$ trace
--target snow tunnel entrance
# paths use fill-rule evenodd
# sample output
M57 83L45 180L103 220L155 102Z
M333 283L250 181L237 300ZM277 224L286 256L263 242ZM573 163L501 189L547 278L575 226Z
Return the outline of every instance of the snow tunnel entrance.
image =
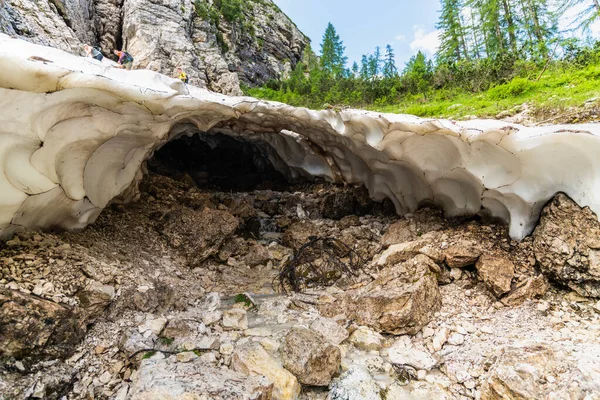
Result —
M274 167L272 160L278 156L270 145L263 141L245 140L219 133L199 133L189 136L185 135L171 141L158 150L148 164L150 171L162 175L168 176L178 180L191 178L198 187L226 191L245 191L255 189L270 189L285 186L289 183L287 177Z

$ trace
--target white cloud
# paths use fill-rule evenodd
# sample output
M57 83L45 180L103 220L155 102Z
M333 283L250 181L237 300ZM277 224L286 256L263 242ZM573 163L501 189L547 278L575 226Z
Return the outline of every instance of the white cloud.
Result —
M418 26L413 27L414 34L414 38L410 44L410 48L414 51L421 50L427 53L432 56L436 53L439 48L441 43L439 37L440 32L438 30L434 30L430 32L426 32L422 27Z
M406 36L401 34L394 36L394 40L400 42L404 42L406 40Z

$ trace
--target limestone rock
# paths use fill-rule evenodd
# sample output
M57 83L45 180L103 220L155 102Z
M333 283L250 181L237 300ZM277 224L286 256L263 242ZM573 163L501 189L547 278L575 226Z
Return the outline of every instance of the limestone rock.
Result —
M361 368L354 367L343 374L332 383L326 400L381 400L382 398L381 394L382 390L368 372Z
M517 285L515 289L501 300L504 305L511 306L516 306L521 304L528 299L542 296L547 292L549 285L544 275L539 275L537 276L528 278L524 281Z
M412 381L405 386L395 383L389 387L386 393L386 398L389 399L416 400L448 400L454 397L451 394L439 385L427 382Z
M170 212L164 216L164 220L161 228L161 233L166 237L168 242L172 247L180 249L184 253L190 257L192 265L196 265L218 252L219 248L227 238L234 233L238 226L239 222L237 218L224 211L204 208L200 213L187 208L182 208Z
M233 309L227 310L223 313L223 326L225 329L240 330L244 330L248 328L247 312L242 309L237 309Z
M333 304L320 306L325 314L335 315L342 311L349 319L355 320L359 324L368 326L378 331L399 335L404 334L415 334L431 321L434 313L441 308L441 298L435 273L439 268L432 260L423 255L419 255L409 261L384 269L377 279L360 288L346 291Z
M600 224L596 215L588 208L581 208L571 200L563 194L558 194L543 211L539 225L534 232L534 252L541 269L549 278L569 287L583 296L600 297Z
M473 243L467 242L459 242L455 244L450 246L445 252L445 256L446 264L451 268L462 268L471 265L475 264L481 254L481 250L478 249Z
M85 334L85 322L80 309L63 305L15 290L0 289L0 355L4 357L14 357L18 359L25 357L48 358L63 358L68 357Z
M479 277L483 280L487 287L492 291L495 296L499 297L511 290L511 284L515 271L515 267L511 260L502 256L486 255L480 257L476 264Z
M272 398L273 385L266 378L259 376L248 377L241 373L222 368L218 368L209 363L204 363L198 358L194 359L189 362L174 362L159 356L154 356L142 361L139 369L133 377L133 382L130 389L131 400L178 399L202 399L205 395L209 398L226 398L246 400L267 400Z
M106 308L110 305L115 296L115 290L113 286L107 285L103 285L102 283L95 281L91 281L84 289L77 294L81 306L90 317L94 318L102 314Z
M292 248L296 250L309 241L309 238L313 236L318 236L319 231L315 224L309 221L301 221L303 222L296 223L290 226L286 231L283 238L283 245Z
M428 240L422 240L415 241L392 245L384 252L382 254L377 261L377 264L381 266L398 264L397 263L406 261L420 254L423 254L431 258L435 261L440 262L444 261L444 255L440 250L433 247Z
M510 399L525 400L545 399L547 394L545 386L540 380L546 376L555 361L553 351L544 345L533 345L525 347L511 347L505 348L501 356L491 369L488 378L482 388L482 400Z
M280 366L264 349L258 342L251 342L237 348L232 355L231 367L236 371L240 372L246 375L260 375L266 377L269 381L273 383L273 400L292 400L298 397L301 388L295 376L285 369Z
M380 334L365 326L360 326L351 334L349 339L350 343L354 344L357 348L368 351L375 350L379 350L382 345L383 338Z
M293 328L286 336L280 352L284 367L295 375L302 384L314 386L327 386L331 382L332 378L338 371L341 360L340 350L335 346L327 342L323 336L313 331L303 328Z
M404 366L409 366L417 370L424 370L428 371L436 366L437 362L422 346L413 346L409 337L402 337L395 342L388 350L388 357L391 363Z
M327 340L331 343L335 345L339 345L340 344L349 337L348 331L333 320L328 318L319 317L310 325L310 329L320 334Z

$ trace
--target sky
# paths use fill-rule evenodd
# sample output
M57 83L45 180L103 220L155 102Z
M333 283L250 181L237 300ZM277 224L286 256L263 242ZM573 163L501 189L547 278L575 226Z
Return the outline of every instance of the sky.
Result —
M329 22L333 24L345 45L350 67L355 60L360 64L361 55L374 52L375 46L380 46L383 52L386 45L391 44L395 51L398 66L401 71L405 64L418 50L422 50L430 57L434 54L439 44L438 34L435 28L440 7L440 0L282 0L273 0L295 23L299 29L311 39L314 52L319 52L322 36Z

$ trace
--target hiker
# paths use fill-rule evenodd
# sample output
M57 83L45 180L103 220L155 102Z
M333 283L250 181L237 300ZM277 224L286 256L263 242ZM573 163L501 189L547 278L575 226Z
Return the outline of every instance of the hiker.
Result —
M183 82L187 84L188 84L189 80L188 76L187 75L182 69L183 68L177 68L177 71L179 74L178 78Z
M96 46L94 47L90 46L86 44L84 47L84 49L86 53L86 57L87 57L93 58L99 61L102 61L104 57L102 53L100 48Z
M114 50L114 54L119 57L118 61L119 67L117 68L124 68L128 70L131 70L133 62L133 58L128 52L124 51Z

